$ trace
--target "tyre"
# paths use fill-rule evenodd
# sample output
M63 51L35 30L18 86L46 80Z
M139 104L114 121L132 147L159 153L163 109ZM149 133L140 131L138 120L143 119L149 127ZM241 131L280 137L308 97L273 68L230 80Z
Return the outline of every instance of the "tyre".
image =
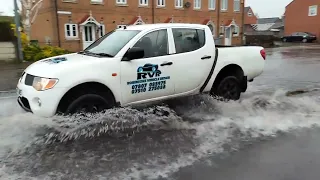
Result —
M213 91L213 94L218 96L226 100L236 100L240 99L240 95L242 90L241 85L238 79L234 76L228 76L224 78L223 78L217 86Z
M307 39L303 39L302 42L305 43L308 41Z
M84 91L85 92L80 92L68 101L71 103L67 105L67 108L64 114L67 115L77 114L80 113L80 114L87 113L98 113L111 108L115 106L115 103L112 97L112 96L107 93L102 93L91 91L88 92Z
M287 42L287 39L285 38L283 38L283 42Z

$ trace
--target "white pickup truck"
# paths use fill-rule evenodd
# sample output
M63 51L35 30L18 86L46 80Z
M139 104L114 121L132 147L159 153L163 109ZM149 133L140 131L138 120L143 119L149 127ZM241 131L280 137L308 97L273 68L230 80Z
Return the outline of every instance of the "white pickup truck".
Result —
M17 85L18 101L19 105L25 110L41 116L48 117L58 114L67 115L82 112L92 113L119 106L128 106L137 104L169 99L177 97L202 93L208 93L228 99L235 100L239 99L241 93L246 91L248 81L251 81L262 73L265 65L266 54L263 47L255 46L232 47L216 46L210 28L204 25L195 24L170 23L166 24L159 24L137 25L115 29L96 41L83 51L75 53L48 58L34 63L25 69Z

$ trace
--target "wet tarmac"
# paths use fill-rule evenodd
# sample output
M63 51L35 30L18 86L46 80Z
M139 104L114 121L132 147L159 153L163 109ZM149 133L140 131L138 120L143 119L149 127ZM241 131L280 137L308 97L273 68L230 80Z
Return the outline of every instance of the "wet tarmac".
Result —
M318 172L320 152L320 90L320 46L300 46L269 49L265 72L251 83L239 102L219 102L206 95L184 98L177 100L172 104L166 104L138 109L123 108L111 110L106 113L87 119L54 117L49 119L39 118L24 112L16 105L14 93L0 93L0 130L1 134L0 143L0 179L77 179L81 180L90 179L177 179L186 180L190 179L245 180L271 180L298 179L313 180L319 178ZM287 96L286 91L301 89L311 91Z

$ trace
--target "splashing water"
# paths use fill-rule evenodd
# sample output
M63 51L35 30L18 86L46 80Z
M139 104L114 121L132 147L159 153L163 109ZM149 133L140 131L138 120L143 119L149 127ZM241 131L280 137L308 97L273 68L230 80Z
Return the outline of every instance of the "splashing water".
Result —
M307 97L303 96L295 97L286 97L285 92L279 91L272 95L250 97L237 102L219 102L206 95L194 97L185 98L182 105L178 103L168 106L155 106L140 110L129 108L122 108L109 110L104 113L96 115L90 118L70 117L39 118L27 113L4 117L0 119L0 177L7 179L27 178L44 179L48 178L58 179L62 177L69 179L77 178L104 179L155 179L160 177L167 178L182 167L191 165L202 158L217 155L223 152L237 150L243 142L269 137L276 137L280 133L287 133L297 131L298 129L320 127L320 102L317 96ZM127 133L133 136L126 137Z

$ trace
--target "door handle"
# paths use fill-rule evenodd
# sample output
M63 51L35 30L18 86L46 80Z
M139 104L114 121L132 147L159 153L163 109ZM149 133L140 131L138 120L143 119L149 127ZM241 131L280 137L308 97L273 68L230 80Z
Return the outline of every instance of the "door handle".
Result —
M201 58L202 60L207 59L211 59L211 56L206 56L208 55L204 56Z
M173 62L165 62L160 65L161 66L168 66L173 64Z

